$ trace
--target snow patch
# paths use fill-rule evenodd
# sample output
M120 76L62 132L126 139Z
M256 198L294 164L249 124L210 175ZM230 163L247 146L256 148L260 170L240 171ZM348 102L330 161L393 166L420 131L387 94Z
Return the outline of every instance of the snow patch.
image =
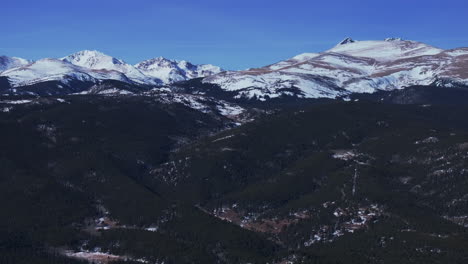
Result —
M15 105L22 104L27 104L32 102L32 100L7 100L5 101L0 101L0 103L11 104Z
M212 141L214 144L214 142L218 142L224 140L234 137L236 135L230 135L220 138L217 139Z

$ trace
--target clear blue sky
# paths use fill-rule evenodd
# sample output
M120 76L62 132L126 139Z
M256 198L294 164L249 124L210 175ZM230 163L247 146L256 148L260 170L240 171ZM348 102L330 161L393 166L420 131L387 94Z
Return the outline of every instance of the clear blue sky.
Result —
M468 4L466 0L394 0L388 1L372 0L325 0L321 1L303 0L184 0L125 0L79 0L75 1L57 0L2 0L0 7L1 20L0 35L0 54L35 59L46 57L61 57L82 49L95 49L132 63L159 56L175 59L184 59L198 63L212 63L228 69L241 69L266 65L305 52L318 52L330 48L346 36L361 40L400 36L404 38L421 41L443 48L453 48L468 45Z

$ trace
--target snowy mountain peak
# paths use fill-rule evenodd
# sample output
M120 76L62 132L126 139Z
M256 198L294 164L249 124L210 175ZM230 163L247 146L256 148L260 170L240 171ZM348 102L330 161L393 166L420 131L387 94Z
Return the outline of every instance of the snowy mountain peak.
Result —
M345 45L351 43L355 43L356 41L349 37L346 38L339 43L338 45Z
M179 61L167 59L163 57L159 57L138 63L134 66L123 61L95 50L83 50L59 59L42 59L35 62L13 57L0 56L0 77L7 77L12 87L16 87L25 86L47 81L57 81L65 84L72 80L82 81L95 83L101 80L116 80L129 83L148 85L155 85L159 86L185 80L204 77L221 72L222 68L211 65L195 65L185 60Z
M171 83L196 78L204 77L218 73L223 70L219 67L211 65L195 65L187 61L181 60L183 61L170 60L163 57L158 57L153 59L152 59L141 62L135 65L135 67L146 75L151 77L160 79L165 83Z
M399 38L392 37L391 38L387 38L384 40L389 42L392 41L404 41L402 38L398 37Z
M31 63L31 61L24 59L15 57L1 56L0 57L0 72L8 70L14 68L22 67L27 65Z
M66 57L62 58L63 61L68 62L74 65L96 71L113 71L124 74L126 77L136 83L145 84L161 84L161 80L153 78L144 74L134 66L126 63L122 60L115 58L98 51L92 50L85 50L70 55Z
M73 78L78 80L87 81L92 79L92 77L81 70L81 68L64 61L56 59L41 59L20 68L12 68L2 73L1 75L9 78L10 84L14 87L24 86L47 81L62 80L65 82L69 78Z
M175 62L175 60L168 59L162 56L158 56L160 57L156 57L155 60L160 61L166 61Z
M192 68L197 66L185 60L180 60L182 61L168 59L164 57L157 57L155 58L143 61L135 65L135 67L141 70L146 70L150 68L159 67L169 67L173 68L177 67L186 68Z
M263 100L284 96L296 96L308 98L334 98L352 93L370 93L380 90L390 90L399 89L413 85L429 85L442 78L450 80L458 84L468 84L467 62L468 58L468 49L457 49L446 51L420 42L404 40L400 38L390 38L383 40L355 41L350 38L346 38L340 44L329 50L319 53L306 53L265 67L235 72L231 71L207 77L202 82L220 85L222 89L237 93L235 98L255 98Z
M331 52L354 57L363 57L377 60L386 61L429 55L433 55L441 53L444 50L419 42L394 39L390 41L360 41L349 43L345 45L339 45L327 51L329 53Z
M141 70L147 70L148 68L161 67L168 67L173 66L177 64L176 61L170 60L163 57L157 57L155 58L143 61L135 65L135 67Z
M63 58L61 60L71 63L75 65L92 69L107 69L113 65L122 65L126 63L121 60L117 59L95 50L83 50Z

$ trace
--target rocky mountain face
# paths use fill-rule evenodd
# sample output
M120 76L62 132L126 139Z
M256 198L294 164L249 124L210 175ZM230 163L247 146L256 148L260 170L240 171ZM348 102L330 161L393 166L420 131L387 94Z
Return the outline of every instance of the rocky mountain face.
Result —
M468 48L444 50L419 42L403 40L399 38L389 38L383 41L357 41L347 38L331 49L321 53L306 53L265 67L243 71L231 71L219 73L205 78L202 82L219 85L223 90L236 92L237 97L256 98L263 100L289 95L307 98L329 98L344 97L353 93L371 93L381 90L391 90L400 89L413 85L426 85L435 84L448 87L468 84L467 66L468 56Z

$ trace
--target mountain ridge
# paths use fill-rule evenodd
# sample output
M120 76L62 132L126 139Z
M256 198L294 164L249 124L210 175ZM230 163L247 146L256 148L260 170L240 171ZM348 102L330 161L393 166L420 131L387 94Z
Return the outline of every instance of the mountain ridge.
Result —
M19 67L24 66L30 63L31 63L31 61L21 58L16 57L0 56L0 73L9 69Z
M10 78L12 87L19 87L52 80L66 83L68 78L82 76L75 79L78 80L87 79L85 80L96 82L100 80L116 80L130 83L160 86L174 82L187 80L202 77L223 71L220 67L208 64L197 65L186 61L179 61L171 60L161 57L144 61L134 65L129 64L124 61L95 50L83 50L61 58L46 58L35 61L31 61L20 58L4 56L0 57L0 76ZM168 62L164 65L153 64L150 72L139 66L143 63L156 60ZM44 66L44 62L49 62L49 67L36 68L38 64Z
M394 90L413 85L431 85L442 79L451 81L444 85L467 84L468 80L466 73L468 54L466 48L444 50L420 42L404 40L400 38L391 38L381 41L357 41L347 38L331 49L320 53L307 53L264 67L235 72L231 71L219 73L205 78L203 82L219 85L222 89L237 92L238 97L266 99L292 95L304 98L328 98L345 97L353 93L371 93L381 90Z
M216 85L223 91L231 93L234 99L246 98L264 101L273 98L287 97L310 98L345 98L355 93L374 93L378 91L390 91L416 85L436 85L444 87L463 86L468 85L468 48L460 48L445 50L421 42L406 40L399 38L387 38L383 40L355 40L348 37L332 48L319 53L304 53L282 61L262 67L238 71L225 71L219 67L209 64L196 65L184 60L174 60L158 57L140 62L134 65L129 64L124 61L98 51L84 50L59 59L43 59L35 62L17 58L3 57L0 61L0 68L4 68L0 75L8 79L13 90L4 89L10 94L21 93L21 87L49 81L57 81L67 85L71 80L91 82L97 84L105 80L115 80L132 84L155 87L172 87L181 82L201 78L202 83ZM47 68L44 62L49 62Z

